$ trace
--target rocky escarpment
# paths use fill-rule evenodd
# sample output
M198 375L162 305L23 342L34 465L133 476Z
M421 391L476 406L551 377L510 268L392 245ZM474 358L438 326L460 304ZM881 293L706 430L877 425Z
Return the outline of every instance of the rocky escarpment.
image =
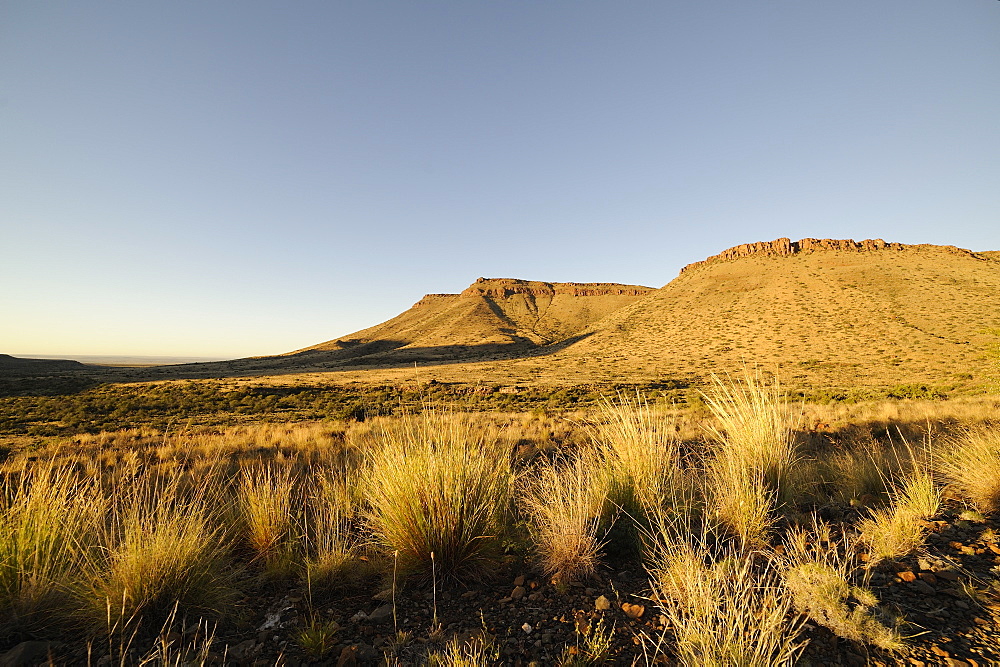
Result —
M649 287L611 283L553 283L505 278L481 278L463 291L460 296L484 296L496 298L504 298L518 294L537 296L567 295L572 296L642 296L652 291Z
M969 250L947 245L917 244L906 244L887 242L881 239L868 239L860 241L849 239L825 239L805 238L794 242L787 238L780 238L773 241L744 244L730 248L705 260L692 263L681 269L682 273L706 264L752 256L786 256L801 253L824 251L864 252L883 251L935 250L952 254L963 255L978 259L984 259L979 255Z

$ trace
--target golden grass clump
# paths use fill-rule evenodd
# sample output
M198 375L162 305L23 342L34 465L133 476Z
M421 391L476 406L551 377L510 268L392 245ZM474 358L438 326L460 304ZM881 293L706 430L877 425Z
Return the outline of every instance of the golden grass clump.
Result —
M536 474L526 483L521 501L532 522L536 550L545 573L565 583L586 578L594 574L602 547L600 530L611 481L601 468L584 459L577 458L559 464L546 464L539 467Z
M923 544L927 530L922 523L937 514L940 508L941 495L930 473L918 464L913 470L905 474L900 487L891 492L892 499L890 505L872 510L870 516L859 522L858 527L861 533L860 539L869 549L871 564L888 559L900 558L911 553Z
M617 404L604 402L594 438L600 456L593 461L607 468L614 482L612 500L634 520L641 521L658 514L661 508L666 507L679 512L687 512L691 503L691 484L681 465L679 427L673 414L650 406L638 396L634 402L622 396Z
M980 511L985 513L1000 511L1000 429L993 427L980 427L946 439L936 456L936 467L943 477L952 484Z
M209 485L195 491L185 491L179 475L163 481L146 476L133 479L129 489L119 488L101 542L105 547L103 556L92 560L90 575L80 593L83 598L85 616L91 626L120 629L135 621L140 622L146 618L165 618L175 607L203 614L219 614L227 607L233 593L230 565L222 529L212 519L210 495L218 490Z
M68 467L49 462L14 477L6 476L0 484L0 620L0 628L8 624L30 628L42 626L68 613L72 602L67 592L80 576L80 570L95 547L94 534L106 507L93 480L82 480Z
M465 641L455 638L447 642L442 651L432 651L428 653L425 664L429 667L488 667L499 664L500 655L498 647L494 644L490 637L481 634Z
M668 620L674 636L673 648L675 660L684 665L720 667L726 665L764 666L792 664L806 643L800 637L804 620L792 618L792 598L783 586L781 577L768 560L742 548L710 547L689 533L660 540L658 552L650 566L652 594L659 602L659 611ZM662 638L651 648L657 652L663 651L664 644ZM668 533L660 530L661 537Z
M255 559L263 563L266 569L274 573L282 573L289 570L293 563L295 541L294 528L294 516L292 507L295 482L292 476L292 466L288 465L282 467L268 466L249 468L243 471L238 490L239 517L245 543L250 549Z
M834 539L828 525L814 519L813 531L795 529L786 537L784 557L781 562L785 585L791 594L795 610L843 638L894 651L901 650L905 645L897 629L882 624L876 614L877 598L869 588L851 583L859 569L853 542L842 534L839 541Z
M420 570L429 575L435 562L439 575L456 576L475 573L495 558L509 509L514 481L510 458L495 434L459 416L424 410L420 415L405 417L380 429L365 475L365 494L369 506L367 523L376 538L389 553L398 552L401 571Z
M798 457L794 437L794 421L783 401L778 381L768 385L758 376L747 372L742 383L725 384L716 377L713 391L704 398L717 423L709 431L714 441L706 456L706 490L708 509L723 528L740 539L748 547L763 544L773 522L773 512L779 502L793 500L798 490L794 487L792 469Z
M328 586L336 584L355 562L355 556L360 546L360 540L352 528L357 517L359 500L354 497L359 482L354 475L345 470L318 472L307 502L308 507L305 541L307 579L312 586Z

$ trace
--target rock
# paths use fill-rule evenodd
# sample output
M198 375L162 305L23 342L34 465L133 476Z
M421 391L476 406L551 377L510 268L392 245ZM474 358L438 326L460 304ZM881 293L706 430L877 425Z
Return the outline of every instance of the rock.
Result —
M514 587L523 586L526 580L526 579L525 575L519 575L514 579L513 583Z
M769 241L744 244L730 248L705 260L689 264L682 269L681 273L712 262L731 260L752 256L776 257L821 251L866 252L889 250L904 251L912 249L927 250L935 250L952 254L963 255L977 259L984 258L969 250L950 246L940 246L928 244L911 245L887 242L881 239L868 239L860 241L849 239L827 239L805 238L795 242L787 238L780 238L773 241Z
M922 580L917 580L912 583L911 586L916 591L925 595L932 595L936 593L935 589L926 582Z
M936 655L944 658L948 658L952 655L948 651L937 644L932 644L930 647L930 651Z
M526 589L522 586L518 584L513 590L510 595L511 600L519 600L524 597L526 593ZM523 577L520 578L523 580Z
M934 574L927 572L922 572L918 574L920 579L928 584L932 585L937 583L937 578Z
M252 639L248 639L228 648L228 654L238 661L245 661L255 653L256 649L256 642Z
M366 619L377 622L386 620L392 617L393 613L393 607L390 605L382 605L369 614Z
M51 653L58 649L62 645L58 642L38 641L26 641L18 644L0 656L0 667L29 667L47 661Z
M529 623L525 622L521 627L521 628L525 633L530 635L530 634L533 630L533 628Z
M638 604L624 603L621 606L624 613L630 618L634 620L640 619L645 610L644 606Z
M941 570L935 573L938 578L953 582L959 580L959 573L953 570Z
M908 570L905 570L897 573L897 577L903 581L908 583L912 583L917 579L917 575L913 572Z
M352 667L357 664L357 646L348 646L343 648L337 661L336 667Z
M601 611L611 610L611 602L606 596L602 595L596 599L594 603L596 610Z

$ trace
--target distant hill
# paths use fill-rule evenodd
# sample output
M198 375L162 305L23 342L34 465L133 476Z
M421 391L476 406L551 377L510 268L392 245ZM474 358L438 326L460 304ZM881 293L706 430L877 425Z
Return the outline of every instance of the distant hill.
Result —
M553 283L512 279L480 279L459 294L428 294L402 314L383 323L347 336L291 353L295 355L336 352L339 359L356 359L361 357L431 359L475 356L503 351L520 352L565 341L600 319L652 292L653 288L631 285L596 283Z
M280 356L122 371L124 379L287 375L336 372L331 381L393 382L432 377L445 381L532 382L564 384L616 381L703 380L713 373L738 373L745 363L776 371L787 384L818 386L892 385L910 383L973 385L996 379L997 365L985 355L994 338L986 331L1000 327L1000 251L973 252L952 246L908 245L877 240L785 239L741 245L685 267L678 277L659 289L608 283L551 283L513 279L480 279L459 294L428 294L402 314L371 328Z
M77 361L67 360L24 358L16 357L6 354L0 354L0 374L4 372L22 374L45 373L83 370L88 367Z
M989 338L983 331L1000 326L1000 252L976 253L951 246L907 245L877 241L810 239L793 242L788 239L742 245L686 267L673 282L588 327L586 338L547 359L552 372L570 368L577 377L610 377L705 376L711 372L732 372L747 362L778 370L785 380L825 384L887 384L911 382L952 382L988 372L991 364L982 357Z

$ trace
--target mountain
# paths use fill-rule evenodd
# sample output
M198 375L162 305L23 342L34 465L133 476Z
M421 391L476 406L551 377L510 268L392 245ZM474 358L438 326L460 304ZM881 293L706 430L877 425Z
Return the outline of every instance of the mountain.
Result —
M57 359L43 359L16 357L6 354L0 354L0 372L22 375L45 374L59 372L84 370L88 367L78 361Z
M676 279L642 299L605 317L584 331L581 340L547 359L552 373L571 368L575 377L704 377L712 372L735 372L746 362L779 372L786 381L844 385L925 382L947 383L991 373L991 362L983 357L991 338L987 329L1000 327L1000 252L977 253L951 246L909 245L872 240L803 239L795 243L785 238L776 241L741 245L684 268Z
M302 359L321 355L338 361L355 360L370 364L382 362L448 360L500 354L522 354L541 347L568 342L588 326L619 309L640 299L654 289L642 286L602 283L553 283L515 279L479 279L460 294L428 294L402 314L383 323L347 336L294 352L289 355Z
M362 331L280 356L121 371L122 380L314 374L307 381L407 382L431 377L444 381L533 382L561 384L619 381L704 380L712 374L738 373L746 364L777 372L786 384L818 386L896 385L909 383L981 385L996 378L998 366L986 353L998 339L988 331L1000 328L1000 251L973 252L952 246L910 245L875 240L783 239L737 246L685 267L675 279L659 289L610 283L552 283L512 279L480 279L459 294L428 294L401 315Z

